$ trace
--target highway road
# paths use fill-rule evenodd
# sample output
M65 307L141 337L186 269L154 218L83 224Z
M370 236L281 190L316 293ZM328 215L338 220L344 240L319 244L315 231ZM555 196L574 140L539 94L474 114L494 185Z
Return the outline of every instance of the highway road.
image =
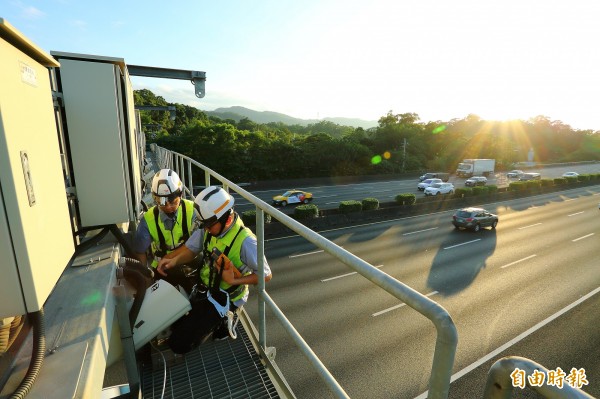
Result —
M572 368L585 369L589 385L582 387L587 392L600 398L600 336L598 329L600 318L600 210L600 185L487 205L487 209L500 215L497 230L486 229L478 233L453 229L450 211L320 232L325 237L440 304L450 313L458 329L459 339L449 398L480 398L485 385L486 374L493 362L506 355L526 356L551 370L560 367L568 373ZM437 331L429 320L298 236L265 241L265 251L274 274L266 290L352 398L425 398ZM274 317L268 314L267 345L277 347L276 361L298 398L328 398L333 396ZM256 294L245 307L256 323ZM525 390L516 397L538 397Z
M353 200L359 201L369 197L377 198L381 202L392 202L399 193L414 193L419 198L425 195L417 189L418 179L412 180L394 180L352 184L299 187L283 187L272 190L249 190L254 195L271 205L273 196L279 195L289 189L299 189L313 193L314 198L313 202L320 210L338 208L340 201ZM571 166L560 166L527 170L528 171L541 173L542 178L551 178L560 177L565 171L575 171L579 173L600 173L600 163ZM501 188L517 179L508 179L504 171L488 178L488 184L494 184ZM234 194L236 201L236 210L240 213L255 207L239 195ZM452 175L449 181L457 187L464 187L465 178L459 178ZM293 213L295 207L289 204L286 208L278 208L287 214Z

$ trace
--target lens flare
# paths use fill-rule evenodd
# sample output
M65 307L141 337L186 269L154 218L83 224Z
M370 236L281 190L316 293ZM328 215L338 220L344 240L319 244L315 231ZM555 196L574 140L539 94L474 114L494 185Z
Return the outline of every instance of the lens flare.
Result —
M375 155L377 156L373 156L371 160L371 163L374 165L381 163L382 159L383 158L379 155Z
M446 129L446 125L441 125L439 126L434 129L433 129L432 133L435 134L436 134L440 133Z

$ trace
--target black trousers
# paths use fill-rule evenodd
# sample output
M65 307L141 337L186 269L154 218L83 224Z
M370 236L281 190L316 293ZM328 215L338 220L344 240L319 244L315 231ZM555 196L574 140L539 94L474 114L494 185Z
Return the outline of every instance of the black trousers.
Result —
M175 353L182 354L188 352L210 338L215 330L217 330L223 323L223 319L219 314L212 303L206 297L192 301L192 310L186 315L182 317L171 326L172 332L168 340L169 347ZM238 308L229 301L229 310L234 311Z

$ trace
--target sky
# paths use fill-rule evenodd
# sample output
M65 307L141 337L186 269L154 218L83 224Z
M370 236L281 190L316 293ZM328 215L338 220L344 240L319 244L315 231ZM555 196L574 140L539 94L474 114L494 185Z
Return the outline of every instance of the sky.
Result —
M600 3L596 1L518 0L489 1L483 0L256 0L252 1L232 0L113 1L51 0L0 0L0 16L45 51L61 51L123 58L127 64L200 71L206 72L206 97L198 99L189 81L132 77L134 89L146 88L170 102L183 103L206 111L221 107L242 106L259 111L273 111L304 119L343 117L376 121L387 114L417 113L422 122L459 120L473 113L486 120L528 119L540 115L578 129L600 131L600 45Z

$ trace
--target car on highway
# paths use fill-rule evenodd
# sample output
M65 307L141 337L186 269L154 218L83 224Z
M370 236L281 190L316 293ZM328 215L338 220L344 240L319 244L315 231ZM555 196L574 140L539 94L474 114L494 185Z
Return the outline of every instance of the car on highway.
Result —
M533 173L524 173L519 179L519 181L540 180L541 179L541 175L539 173L535 173L531 172Z
M438 183L440 183L444 182L440 179L438 178L434 178L430 179L426 179L424 180L420 183L418 183L417 188L420 191L424 191L425 189L426 188L433 184Z
M579 175L579 173L575 172L566 172L561 176L564 177L578 177Z
M475 186L482 186L486 185L488 179L484 176L473 176L465 181L465 186L470 186L468 187Z
M525 173L521 170L512 170L508 172L507 173L507 177L510 178L518 178L520 177Z
M294 189L286 192L280 195L273 197L273 205L285 207L289 204L297 204L301 203L306 204L313 200L313 196L312 193Z
M424 189L424 194L427 196L433 195L448 194L453 194L454 192L454 185L451 183L434 183Z
M476 232L485 227L490 227L494 230L498 223L498 216L482 208L472 207L463 208L456 211L453 216L452 222L455 228L457 229L461 228L470 229Z
M447 182L449 179L449 173L439 172L427 172L419 177L419 181L422 181L427 179L436 178L442 179L442 181Z

